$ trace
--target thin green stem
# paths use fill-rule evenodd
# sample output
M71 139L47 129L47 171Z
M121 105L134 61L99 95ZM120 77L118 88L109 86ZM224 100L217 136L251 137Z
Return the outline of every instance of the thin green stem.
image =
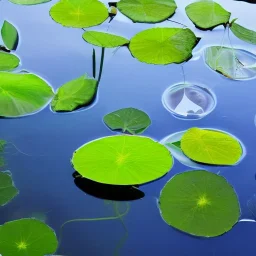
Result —
M166 19L169 21L183 26L184 27L188 27L184 24L176 21L170 20L172 19Z
M97 85L99 85L100 82L103 69L104 59L105 52L105 48L103 47L102 46L101 55L100 68L99 73Z
M93 47L92 61L92 65L93 77L96 78L96 55L95 50Z

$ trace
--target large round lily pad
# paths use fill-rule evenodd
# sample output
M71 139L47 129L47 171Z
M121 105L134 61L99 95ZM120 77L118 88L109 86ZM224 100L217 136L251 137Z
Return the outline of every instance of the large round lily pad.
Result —
M181 140L181 148L184 154L194 161L203 163L207 164L220 165L233 165L237 163L241 157L243 153L242 147L237 139L228 134L223 132L204 129L196 128L191 128L184 134Z
M189 29L173 28L151 28L138 33L131 39L129 48L133 56L142 62L150 64L160 64L181 63L187 60L192 57L192 51L198 41L196 37L193 32Z
M52 0L8 0L11 2L15 4L22 5L35 5L45 3L50 1Z
M61 0L53 6L50 10L50 14L54 21L64 26L68 27L81 28L85 28L98 25L105 21L109 16L107 8L104 4L97 0Z
M48 226L42 222L38 220L34 219L21 219L19 220L11 221L6 223L0 227L0 254L6 256L41 256L49 254L52 254L56 251L58 243L56 236L53 230Z
M14 55L9 53L3 52L0 51L0 71L10 71L14 69L19 66L20 61L18 57Z
M225 10L222 6L215 2L213 1L203 0L201 1L193 2L186 7L186 12L189 18L195 25L197 27L204 30L211 29L222 24L225 25L229 20L231 13Z
M138 1L130 0L122 0L116 3L119 11L121 12L133 21L136 22L155 23L163 21L170 17L174 14L177 7L177 6L174 0L136 0Z
M116 185L130 185L146 183L159 178L166 174L171 169L173 162L171 155L168 150L162 145L147 137L124 135L114 136L106 137L87 143L75 151L73 155L72 162L74 169L80 173L84 177L97 182L102 183Z
M122 46L129 43L129 40L123 37L108 33L101 32L97 31L86 31L83 35L83 39L87 42L94 45L101 47L110 48L119 47L117 46Z
M45 106L49 102L53 95L52 88L43 80L37 76L33 74L19 74L4 72L0 72L0 116L9 117L16 117L25 115L33 113L39 110Z
M172 179L167 182L161 192L159 202L162 217L166 223L184 232L197 236L211 237L218 236L230 230L237 222L240 215L240 208L237 196L234 190L224 177L202 170L194 170L175 175Z

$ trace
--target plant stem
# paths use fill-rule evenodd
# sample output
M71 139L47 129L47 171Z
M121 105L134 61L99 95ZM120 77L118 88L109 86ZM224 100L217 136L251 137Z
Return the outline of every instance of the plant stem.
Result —
M96 55L95 50L93 47L92 61L92 65L93 77L96 78Z
M170 20L172 19L166 19L169 21L183 26L184 27L188 27L186 25L176 21Z
M104 60L105 48L103 47L102 46L101 55L100 68L99 73L97 85L98 86L100 82L103 69Z

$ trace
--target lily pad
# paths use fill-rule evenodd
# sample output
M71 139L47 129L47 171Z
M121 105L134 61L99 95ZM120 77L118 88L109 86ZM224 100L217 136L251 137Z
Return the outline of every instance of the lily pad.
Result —
M95 96L97 92L97 81L94 79L89 78L85 75L82 76L69 82L68 82L60 87L52 101L51 106L54 112L55 111L72 111L80 107L87 105L92 101Z
M33 113L43 108L49 102L53 95L52 88L43 80L37 76L33 74L19 74L4 72L0 72L0 116L7 117L17 117Z
M235 36L244 41L248 43L255 44L256 44L256 32L252 30L250 30L240 25L235 22L233 22L231 26L231 30Z
M194 161L203 163L207 164L218 165L233 165L237 163L240 159L243 153L242 147L237 139L228 134L223 132L203 129L195 128L191 128L184 134L181 140L181 148L184 154L188 157Z
M124 135L119 135L117 136L104 137L85 144L74 152L72 162L74 169L84 177L100 183L116 185L130 185L141 184L152 181L161 177L167 173L171 169L173 162L171 155L167 149L162 145L147 137Z
M8 174L10 173L0 172L0 206L3 206L10 202L19 192L17 188L15 186L12 180L12 177Z
M106 124L110 129L115 130L122 129L123 132L127 131L132 134L139 134L145 131L151 123L151 121L148 115L144 112L140 110L133 108L124 108L105 115L104 120Z
M161 192L159 200L160 208L162 217L167 224L182 231L196 236L213 237L221 235L228 231L237 223L240 216L240 208L238 198L233 188L224 177L202 170L195 170L182 173L176 175L170 180L165 185Z
M56 236L53 230L48 226L44 223L40 221L35 219L28 219L21 219L8 222L1 226L0 231L0 254L7 256L33 256L41 256L54 253L57 249L58 243Z
M12 54L0 51L0 71L10 71L14 69L19 66L20 61L18 57Z
M8 0L11 2L15 4L24 5L35 5L45 3L50 1L52 0Z
M101 32L97 31L86 31L83 35L83 39L87 42L91 44L96 46L108 48L112 48L120 46L122 46L129 43L129 40L123 37L108 33Z
M97 0L61 0L55 4L50 10L50 14L52 18L55 22L59 23L64 26L68 27L81 28L86 28L98 25L105 21L109 16L108 9L104 4Z
M254 78L256 75L256 56L253 54L244 50L218 46L213 46L205 49L204 52L205 63L212 69L230 79L237 80L241 80Z
M199 1L189 4L185 9L188 16L190 20L194 23L197 28L205 30L210 30L220 25L224 25L228 23L230 18L231 13L225 10L222 6L217 3L213 1L203 0L204 1Z
M170 17L174 14L177 7L177 6L174 0L136 0L138 1L130 0L122 0L118 2L117 1L117 6L118 10L133 21L135 22L154 23L160 22L165 20Z
M192 57L192 49L197 45L198 40L194 34L190 29L172 28L151 28L138 33L131 39L129 48L133 56L142 62L150 64L160 64L181 63L187 60Z
M19 37L18 34L17 30L12 24L5 20L2 27L1 31L1 35L4 43L10 50L15 50L17 48L18 44Z

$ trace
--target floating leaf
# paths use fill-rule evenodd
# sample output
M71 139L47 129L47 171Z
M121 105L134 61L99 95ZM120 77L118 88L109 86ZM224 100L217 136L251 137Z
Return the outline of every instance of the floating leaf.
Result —
M235 80L240 80L252 78L256 76L256 56L249 52L243 50L224 47L218 46L213 46L205 49L204 51L205 61L208 66L212 69L220 73L226 77Z
M50 10L50 14L52 18L55 22L59 23L64 26L68 27L81 28L85 28L98 25L105 21L109 16L107 7L104 4L97 0L61 0L55 4Z
M233 22L231 26L231 30L234 34L235 36L244 41L252 44L256 44L256 32L252 30L250 30L240 25L235 22Z
M186 12L189 18L195 25L197 27L204 30L216 28L214 27L221 25L225 25L229 21L231 13L225 10L222 6L217 3L213 1L204 0L202 1L198 1L190 4L185 8Z
M123 132L127 131L132 134L139 134L145 131L151 123L151 121L148 115L144 112L140 110L133 108L124 108L105 115L104 120L104 121L109 128L113 130L122 129Z
M19 66L20 61L18 57L12 54L0 51L0 71L10 71L14 69Z
M220 165L233 165L237 163L241 157L243 152L240 143L233 137L228 134L223 132L204 129L195 128L191 128L184 134L181 140L181 148L184 154L194 161L203 163L207 164Z
M94 45L101 47L110 48L119 47L117 46L122 46L129 43L129 40L123 37L112 34L96 31L86 31L83 35L83 39L87 42Z
M168 181L161 192L159 200L160 208L162 217L166 223L184 232L197 236L211 237L218 236L230 230L237 222L240 215L240 208L237 196L234 190L224 177L202 170L197 170L195 171L190 171L178 174Z
M118 10L133 21L136 22L155 23L163 21L170 17L174 14L177 7L177 6L174 0L136 0L138 1L130 0L122 0L118 2L117 1L117 6Z
M18 44L19 37L18 34L17 30L12 24L5 20L1 30L1 33L4 44L11 50L15 50L17 48Z
M1 154L4 150L6 145L6 141L5 140L1 140L0 138L0 152Z
M70 81L61 86L58 90L55 96L52 101L51 106L54 111L72 111L80 107L87 105L92 101L95 96L97 92L97 81L94 79L89 78L85 75L82 76L76 79Z
M24 5L35 5L45 3L50 1L52 0L8 0L11 2L15 4Z
M173 164L172 158L168 150L162 145L147 137L124 135L120 135L118 136L114 136L106 137L87 143L75 151L73 155L72 162L74 169L84 177L100 183L116 185L129 185L140 184L152 181L161 177L167 173L171 168Z
M181 63L187 60L192 57L192 49L194 48L198 41L196 37L193 32L189 29L173 28L151 28L138 33L131 39L130 46L130 50L133 56L139 60L139 61L151 64L160 64Z
M7 256L21 256L25 255L30 256L41 256L54 253L56 251L58 243L56 236L53 230L48 226L39 220L33 219L21 219L8 222L1 226L0 231L0 254Z
M0 172L0 206L3 206L10 202L19 192L17 188L15 186L12 180L12 178L9 174L4 172ZM1 245L1 241L0 243Z
M9 117L16 117L34 113L34 112L38 111L46 105L53 96L53 92L51 87L43 80L37 76L33 74L19 74L4 72L0 72L0 116Z

